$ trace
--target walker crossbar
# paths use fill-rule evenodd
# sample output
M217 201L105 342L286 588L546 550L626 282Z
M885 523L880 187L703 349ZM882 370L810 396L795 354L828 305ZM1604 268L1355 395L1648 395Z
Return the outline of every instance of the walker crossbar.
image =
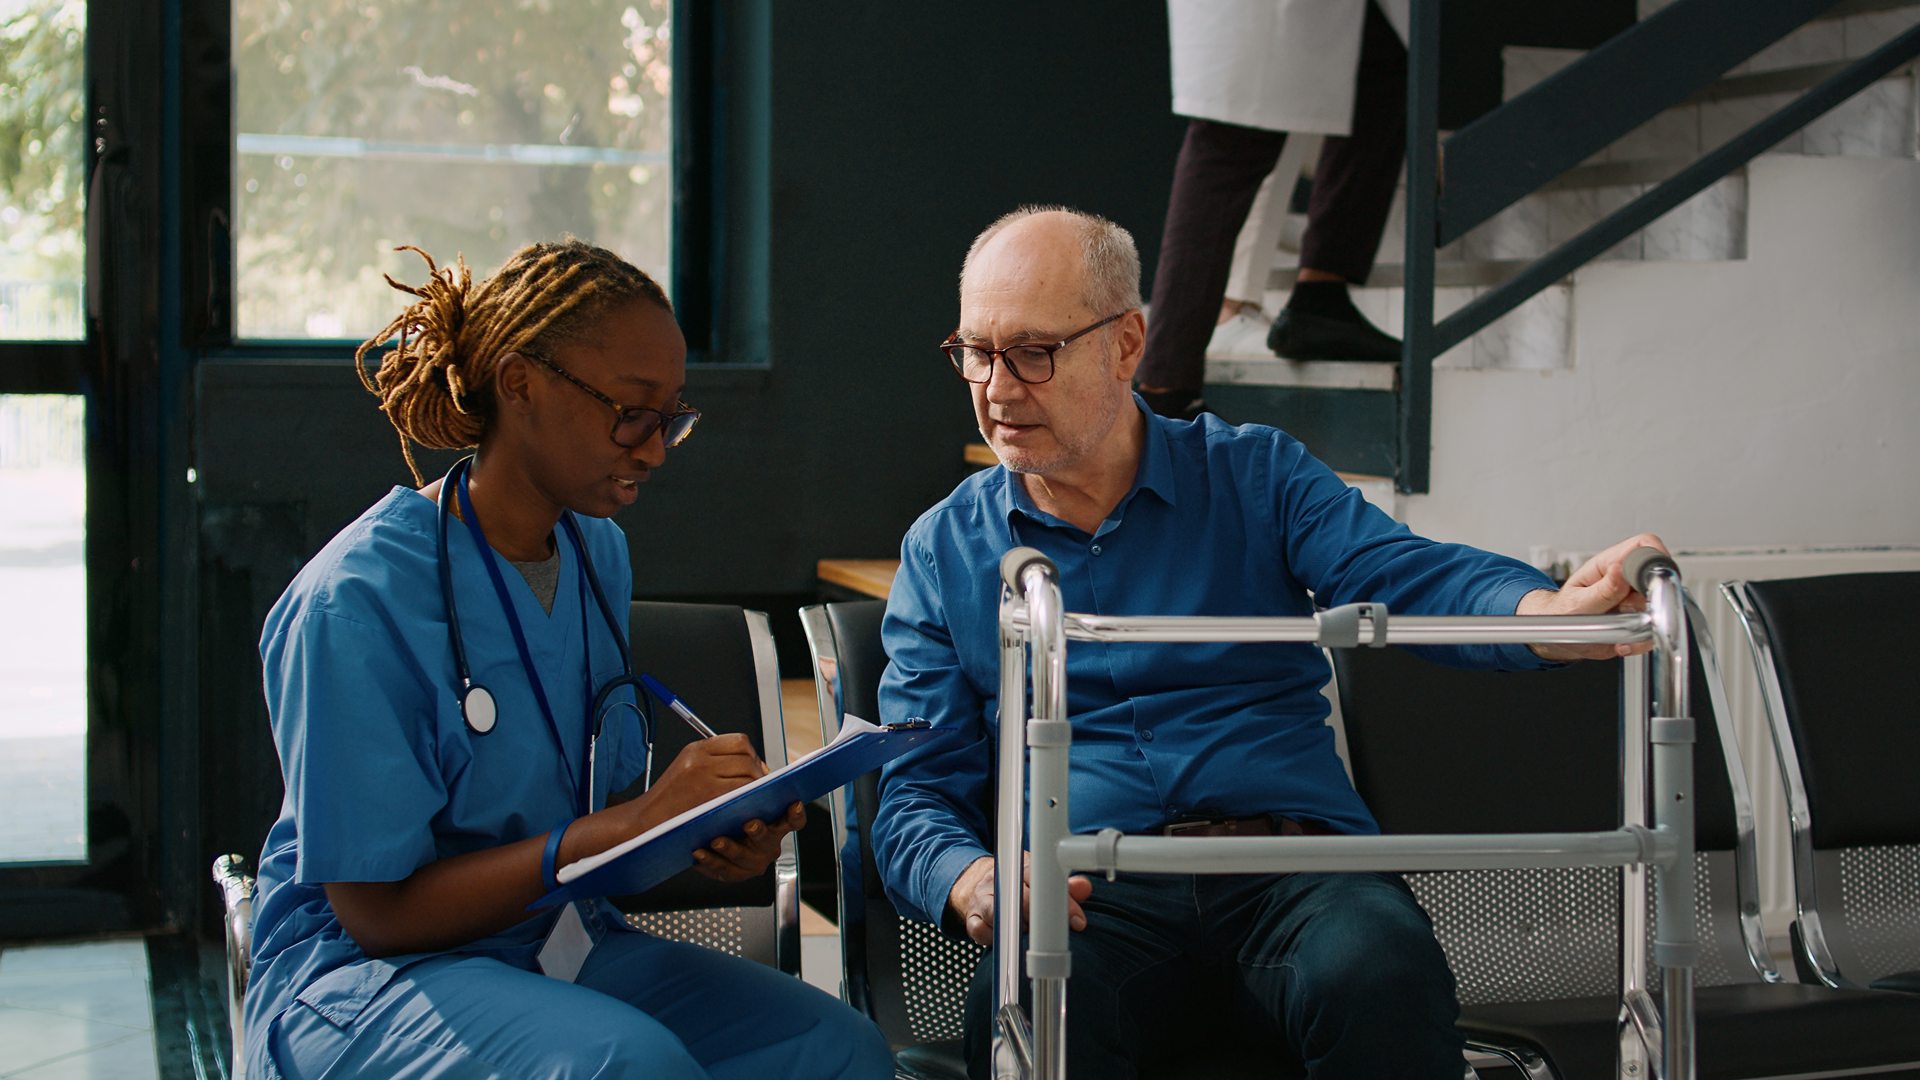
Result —
M1268 871L1281 864L1290 872L1418 871L1553 867L1622 866L1637 863L1672 864L1677 849L1675 839L1634 825L1619 830L1569 833L1484 834L1471 836L1435 835L1181 838L1145 835L1125 836L1112 829L1095 834L1069 835L1058 843L1058 859L1066 872L1246 873Z
M1064 1080L1066 996L1069 968L1067 876L1074 871L1216 873L1624 866L1618 1075L1635 1080L1694 1080L1692 740L1688 699L1688 637L1678 570L1664 553L1644 547L1629 554L1622 572L1649 601L1643 613L1588 616L1390 616L1380 605L1362 605L1335 618L1289 617L1099 616L1063 612L1055 565L1033 549L1015 548L1002 559L1001 640L997 853L1031 852L1029 945L1025 957L1034 1009L1030 1026L1019 1003L1018 920L996 919L994 1076ZM1072 730L1066 713L1065 656L1068 640L1123 642L1288 642L1319 645L1596 644L1652 643L1651 661L1631 656L1623 666L1622 755L1623 827L1613 831L1525 834L1179 838L1069 833L1068 764ZM1020 859L997 859L995 911L1019 910ZM1649 925L1654 959L1663 967L1664 991L1656 1008L1648 981ZM1643 873L1653 871L1659 903L1650 913ZM1032 716L1024 715L1031 671Z
M1395 616L1383 621L1385 644L1404 645L1506 644L1628 644L1654 640L1655 634L1648 614L1590 616ZM1068 613L1063 616L1066 640L1155 643L1200 642L1254 642L1307 643L1328 646L1320 619L1300 617L1106 616ZM1004 615L1005 624L1018 635L1031 629L1025 603L1015 599ZM1374 631L1368 616L1360 616L1361 638L1369 642Z

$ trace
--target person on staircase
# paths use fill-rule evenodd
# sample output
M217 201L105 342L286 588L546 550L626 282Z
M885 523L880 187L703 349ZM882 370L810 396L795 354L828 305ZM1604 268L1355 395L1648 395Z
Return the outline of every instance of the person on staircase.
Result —
M1326 133L1312 187L1296 285L1267 335L1275 354L1290 359L1396 362L1400 343L1368 322L1348 296L1348 285L1366 283L1397 188L1405 141L1406 0L1332 0L1311 4L1275 4L1265 0L1169 0L1174 111L1190 119L1176 165L1153 286L1145 356L1135 386L1151 409L1162 415L1191 418L1206 408L1202 395L1206 346L1216 324L1249 315L1242 302L1223 307L1234 243L1263 180L1272 173L1290 131Z

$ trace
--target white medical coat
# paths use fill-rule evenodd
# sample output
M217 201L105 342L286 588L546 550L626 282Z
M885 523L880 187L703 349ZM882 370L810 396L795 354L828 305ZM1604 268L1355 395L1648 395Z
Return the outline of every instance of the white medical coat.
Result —
M1174 114L1260 129L1346 135L1351 131L1362 28L1368 2L1377 2L1404 42L1407 36L1409 0L1168 0Z

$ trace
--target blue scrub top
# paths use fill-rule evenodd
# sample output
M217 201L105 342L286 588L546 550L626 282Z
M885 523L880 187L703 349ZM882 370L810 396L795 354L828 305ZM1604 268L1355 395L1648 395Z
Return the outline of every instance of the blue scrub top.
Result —
M370 960L339 924L322 888L326 882L400 881L432 861L540 835L577 815L577 782L584 785L592 689L623 673L621 650L575 568L576 549L562 537L555 543L561 562L551 615L543 609L520 574L501 568L563 737L565 757L534 697L486 566L460 521L450 521L447 550L472 678L495 695L500 719L489 735L474 734L463 722L438 566L437 504L411 488L397 487L339 534L303 568L267 616L261 643L265 693L286 787L282 809L261 853L245 1023L251 1059L274 1018L296 999L347 1026L396 972L423 954ZM646 749L632 709L611 712L601 738L595 806L641 777ZM625 534L609 520L582 517L583 539L616 618L624 618L632 591ZM489 955L528 969L556 915L546 912L457 951Z

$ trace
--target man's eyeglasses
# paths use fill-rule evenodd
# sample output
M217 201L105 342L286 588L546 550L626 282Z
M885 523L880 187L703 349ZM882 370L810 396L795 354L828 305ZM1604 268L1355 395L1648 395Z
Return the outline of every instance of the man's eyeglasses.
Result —
M1053 377L1055 354L1079 338L1116 321L1128 312L1124 311L1110 316L1052 343L1024 343L996 349L968 344L957 340L957 331L938 346L947 356L957 374L969 383L987 383L991 379L993 363L998 358L1015 379L1028 384L1045 383Z
M610 437L616 445L630 449L642 446L658 431L666 448L675 447L685 440L701 417L701 412L678 400L670 412L641 406L621 405L545 357L521 348L520 354L536 361L612 409L616 413Z

